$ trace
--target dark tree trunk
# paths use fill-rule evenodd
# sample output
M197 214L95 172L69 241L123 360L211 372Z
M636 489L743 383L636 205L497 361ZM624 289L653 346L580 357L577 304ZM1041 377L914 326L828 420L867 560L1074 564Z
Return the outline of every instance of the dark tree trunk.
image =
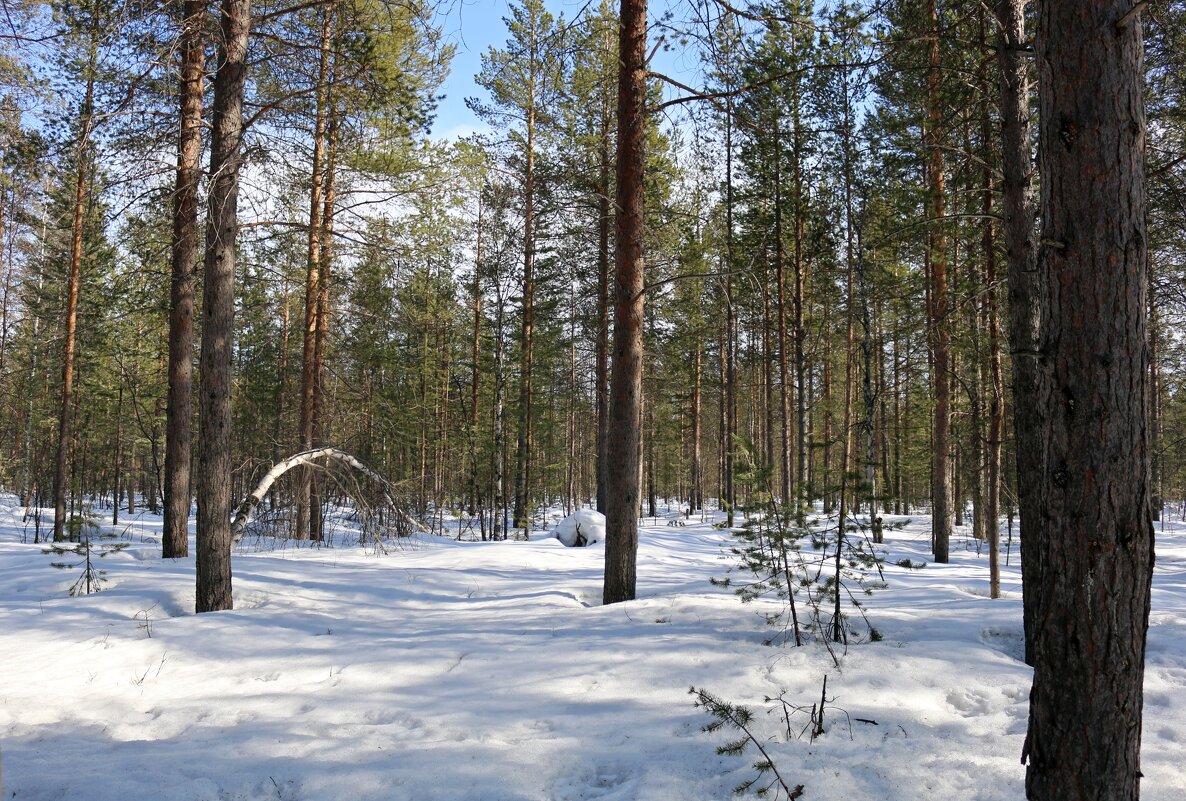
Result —
M232 456L231 373L234 332L234 278L238 227L237 208L251 0L222 0L219 64L214 80L213 122L211 140L209 205L204 266L203 325L200 358L200 456L198 468L198 506L196 612L220 611L232 608L231 577L231 533L230 529Z
M1042 189L1042 228L1037 267L1049 277L1047 314L1039 346L1043 357L1035 399L1046 415L1038 439L1021 447L1041 450L1047 457L1037 488L1039 509L1045 516L1038 547L1038 563L1058 568L1024 576L1027 592L1036 580L1044 582L1033 619L1034 677L1025 750L1027 797L1033 801L1136 801L1139 797L1142 690L1153 556L1149 439L1146 416L1149 374L1146 267L1147 251L1144 151L1146 130L1143 100L1142 27L1130 0L1048 0L1040 4L1037 49L1040 118L1039 165Z
M203 90L205 63L205 42L206 0L185 0L181 32L180 127L173 222L168 358L169 381L166 414L165 497L162 549L164 559L188 556L188 524L191 490L192 385L194 281L199 241L198 224Z
M951 498L951 474L949 448L950 418L949 323L947 319L947 245L945 231L945 182L941 124L939 24L935 1L929 0L928 11L930 22L928 57L928 116L927 145L929 149L928 180L931 201L932 229L930 236L931 308L930 326L932 338L934 403L932 454L932 535L936 563L949 562L949 546L952 527L950 502Z
M634 599L636 590L636 563L638 539L640 412L641 408L644 307L643 286L644 176L646 124L646 0L622 0L620 10L618 104L618 144L616 182L615 255L616 292L610 402L610 429L607 444L607 493L605 567L603 602L607 604Z
M1014 407L1014 440L1019 443L1036 443L1044 426L1044 410L1038 399L1038 378L1044 357L1041 351L1041 333L1046 315L1045 275L1036 269L1032 154L1030 140L1030 83L1026 59L1025 0L1000 0L996 7L1001 36L998 52L1001 71L1002 160L1004 233L1008 274L1010 333ZM1033 664L1033 642L1039 598L1045 585L1039 549L1044 522L1037 490L1045 465L1044 455L1037 446L1016 447L1017 493L1020 518L1021 564L1027 591L1022 595L1027 664Z

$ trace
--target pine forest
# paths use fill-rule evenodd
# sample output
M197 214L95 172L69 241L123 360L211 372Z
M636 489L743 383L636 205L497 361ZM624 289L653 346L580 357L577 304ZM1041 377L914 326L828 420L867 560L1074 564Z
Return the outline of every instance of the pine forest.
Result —
M1186 4L1170 0L566 0L0 0L0 652L0 787L18 799L718 799L723 797L1127 801L1182 798L1186 705Z

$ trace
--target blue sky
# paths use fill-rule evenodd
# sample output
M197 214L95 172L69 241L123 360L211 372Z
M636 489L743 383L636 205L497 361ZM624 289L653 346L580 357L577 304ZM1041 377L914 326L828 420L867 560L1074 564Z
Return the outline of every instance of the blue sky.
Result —
M485 94L472 80L481 68L481 56L491 45L502 47L508 35L502 18L508 15L508 0L443 0L441 8L441 23L446 39L456 45L457 51L452 63L452 70L442 89L446 97L439 105L432 133L434 138L455 138L487 127L465 106L465 98ZM674 52L659 52L654 59L657 68L682 80L693 80L694 66ZM596 4L599 0L546 0L549 10L570 20L586 6ZM657 11L678 4L680 0L650 0L652 21Z

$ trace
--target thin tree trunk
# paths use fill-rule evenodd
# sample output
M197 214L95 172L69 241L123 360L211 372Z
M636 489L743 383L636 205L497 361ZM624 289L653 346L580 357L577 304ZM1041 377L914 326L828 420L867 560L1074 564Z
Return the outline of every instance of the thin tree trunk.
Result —
M735 264L733 218L734 204L733 169L733 104L731 99L727 101L725 146L726 150L726 271L725 288L726 316L725 358L726 372L725 395L726 403L724 449L724 481L723 496L727 517L727 526L733 527L736 501L734 482L734 440L737 428L736 389L736 354L737 324L733 298L733 272Z
M1049 277L1049 302L1039 347L1044 356L1035 399L1046 415L1035 447L1047 456L1037 491L1045 519L1039 548L1038 564L1058 568L1024 578L1027 593L1035 579L1045 582L1034 615L1034 675L1025 748L1027 797L1033 801L1135 801L1139 798L1142 694L1153 560L1149 437L1147 411L1149 381L1146 199L1144 151L1146 141L1140 9L1128 0L1048 0L1039 6L1038 37L1042 230L1037 267Z
M947 240L945 232L945 182L941 122L939 23L935 0L928 0L929 33L927 91L928 120L927 145L929 149L928 178L932 224L929 245L931 282L931 325L934 366L934 405L932 456L932 535L936 563L949 562L949 546L952 526L950 501L951 489L950 455L949 451L950 413L949 324L947 318Z
M1044 274L1037 269L1034 226L1033 175L1030 139L1030 83L1026 59L1025 0L999 0L996 8L1001 35L998 51L1001 74L1002 159L1004 230L1008 271L1010 336L1014 407L1014 441L1021 443L1037 443L1044 428L1044 408L1038 398L1038 379L1043 366L1042 331L1048 311ZM1027 663L1033 665L1033 638L1038 626L1036 616L1045 581L1040 544L1043 540L1044 514L1037 491L1047 459L1037 446L1016 448L1017 492L1019 511L1022 573L1027 589L1022 598Z
M480 494L477 442L480 389L480 362L481 310L481 277L483 266L483 240L482 236L483 208L482 186L479 186L478 197L476 247L472 294L473 315L469 446L470 444L471 498L470 514L482 515ZM485 526L482 522L483 541L485 539Z
M76 147L76 175L64 339L63 371L54 493L55 511L53 540L57 542L65 540L66 504L69 480L69 456L73 402L73 385L78 305L85 219L89 146L93 112L95 50L92 44L87 70L87 81Z
M598 330L596 350L595 378L596 384L597 442L596 509L602 513L606 513L606 495L607 447L609 427L609 393L610 279L610 229L612 222L612 212L610 202L611 180L610 141L612 120L610 105L610 92L607 86L602 95L603 101L598 153L599 162L597 210L598 262ZM605 44L607 52L610 47L607 33ZM610 76L603 76L608 84Z
M121 372L117 397L114 450L113 461L114 486L113 490L112 523L113 528L118 525L121 493L122 453L122 427L123 405L123 392L124 388Z
M328 396L325 363L328 346L330 309L330 291L332 271L334 208L336 200L336 164L338 121L332 99L327 99L329 119L327 137L327 156L323 194L323 211L321 217L321 228L317 235L321 238L316 334L314 350L313 447L319 447L330 442L328 407ZM321 478L313 475L311 483L310 510L310 538L317 541L323 540L322 497Z
M534 320L534 257L535 246L534 217L535 173L535 88L534 81L530 87L525 148L524 199L524 253L523 304L521 338L521 364L519 394L519 422L515 482L514 525L527 537L530 527L529 513L532 434L532 375ZM531 64L535 64L535 32L533 28L531 36Z
M181 52L180 103L180 129L174 201L168 355L168 394L166 412L165 499L162 544L163 558L188 557L188 524L191 495L192 371L194 330L194 283L199 243L198 194L202 175L200 162L205 64L205 29L207 0L184 0L179 47Z
M313 448L316 386L316 348L322 278L321 233L324 198L325 157L328 110L327 104L332 20L332 3L322 7L317 80L314 100L315 104L307 240L307 264L302 364L302 380L299 427L299 444L301 451ZM303 465L298 476L295 540L304 540L310 538L312 468Z
M610 402L610 434L607 445L607 495L604 600L605 605L635 598L638 533L640 414L641 410L644 307L644 185L647 73L645 59L647 24L646 0L621 0L619 29L618 136L616 184L615 251L616 296Z
M198 613L232 609L230 528L232 459L231 370L234 339L234 278L238 227L237 210L251 0L222 0L219 64L214 83L209 202L204 269L203 324L200 357L200 454L198 476L198 507L196 609Z
M701 412L702 358L703 356L699 333L695 338L691 358L692 366L691 421L691 483L689 512L694 512L703 508L703 488L701 442L702 417Z

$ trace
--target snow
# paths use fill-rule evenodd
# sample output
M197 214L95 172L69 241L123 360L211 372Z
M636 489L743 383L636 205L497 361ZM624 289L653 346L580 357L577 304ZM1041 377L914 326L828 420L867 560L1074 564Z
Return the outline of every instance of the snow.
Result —
M590 545L605 541L605 515L591 509L582 508L569 515L559 522L554 532L556 538L566 546L573 547L580 545Z
M763 614L779 609L772 601L741 605L730 590L709 584L732 564L727 533L692 518L681 528L647 518L641 532L637 602L600 607L601 548L558 548L555 541L479 543L430 538L384 552L345 545L319 549L246 540L235 555L235 611L194 616L193 559L159 559L160 519L143 514L117 531L129 547L98 560L107 572L102 592L81 598L66 594L82 568L50 566L79 558L46 554L22 524L11 497L0 501L0 730L5 798L86 800L469 801L720 801L752 773L749 760L715 754L726 735L701 732L708 719L686 692L692 685L756 710L755 724L785 776L805 786L804 800L914 801L921 798L992 801L1023 798L1022 748L1031 675L1020 657L1020 591L1016 549L1004 571L1004 600L987 599L987 554L965 539L956 540L951 563L913 570L894 565L900 558L929 563L927 518L916 515L902 531L887 531L886 588L868 598L868 614L885 639L849 647L838 669L823 646L767 648ZM1146 681L1143 797L1148 801L1186 798L1181 756L1186 739L1186 526L1176 521L1160 529ZM781 738L782 714L763 714L767 695L809 708L827 674L826 734L814 741Z

